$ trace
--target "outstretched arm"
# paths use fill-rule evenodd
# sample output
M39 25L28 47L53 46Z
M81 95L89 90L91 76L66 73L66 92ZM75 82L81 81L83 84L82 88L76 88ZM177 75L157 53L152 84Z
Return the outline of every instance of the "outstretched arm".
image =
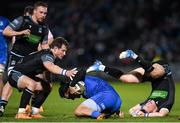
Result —
M70 70L63 69L53 63L49 61L45 61L47 62L43 62L44 65L47 70L55 74L58 74L63 75L69 77L72 81L72 79L75 75L77 72L77 70L75 68Z

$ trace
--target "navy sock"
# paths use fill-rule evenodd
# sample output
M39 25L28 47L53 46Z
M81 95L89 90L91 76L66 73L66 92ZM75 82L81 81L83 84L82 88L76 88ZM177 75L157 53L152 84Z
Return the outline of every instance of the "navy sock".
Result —
M118 79L122 76L120 75L123 75L123 72L120 70L115 68L111 68L106 66L104 71L105 73L110 75L115 78Z
M21 97L21 100L19 108L25 108L27 105L27 103L28 105L31 98L32 94L33 96L33 91L29 90L31 89L26 88L26 90L25 88Z
M9 102L5 100L1 100L0 102L0 106L3 106L5 109L5 107L8 103Z

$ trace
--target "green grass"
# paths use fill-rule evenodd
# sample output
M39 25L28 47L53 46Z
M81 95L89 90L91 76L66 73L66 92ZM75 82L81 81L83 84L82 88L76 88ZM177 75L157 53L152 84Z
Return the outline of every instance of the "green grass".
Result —
M42 119L22 120L18 120L14 119L14 117L17 112L21 93L14 89L13 95L11 97L5 113L3 117L0 117L0 122L24 122L24 121L28 122L28 121L32 122L36 121L37 122L93 122L97 121L95 119L87 118L78 118L73 115L73 113L74 109L85 99L79 99L73 100L75 101L60 98L58 94L58 86L54 84L52 93L49 96L43 106L45 110L42 114L42 115L46 117ZM121 119L120 119L116 117L112 117L108 119L103 120L103 122L127 122L125 121L132 122L180 122L180 121L176 119L180 116L180 83L176 83L176 96L175 103L173 107L169 116L162 118L133 118L128 115L128 109L140 102L144 101L149 94L151 89L149 83L137 84L125 84L118 82L110 82L113 86L119 93L123 101L121 108L121 109L125 114L125 118Z

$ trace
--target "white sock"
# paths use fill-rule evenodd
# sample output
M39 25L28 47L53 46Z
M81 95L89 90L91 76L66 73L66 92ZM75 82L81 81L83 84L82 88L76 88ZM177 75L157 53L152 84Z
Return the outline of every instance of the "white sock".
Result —
M25 113L25 108L19 108L18 113Z
M30 113L34 114L38 114L39 112L39 108L33 107L32 108L32 112Z

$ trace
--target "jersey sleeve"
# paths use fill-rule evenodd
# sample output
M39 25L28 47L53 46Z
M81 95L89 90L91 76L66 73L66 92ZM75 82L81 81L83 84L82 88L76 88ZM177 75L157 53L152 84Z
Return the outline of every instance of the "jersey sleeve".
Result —
M43 40L42 43L43 44L48 44L48 40L50 39L50 35L52 36L52 34L49 29L48 28L46 35L45 35ZM51 34L50 34L50 33L51 33Z
M8 26L14 30L16 30L20 29L21 26L23 22L23 17L21 16L15 19L11 22L10 23Z
M49 62L54 62L54 58L53 55L49 54L43 54L41 57L42 62L51 61Z

